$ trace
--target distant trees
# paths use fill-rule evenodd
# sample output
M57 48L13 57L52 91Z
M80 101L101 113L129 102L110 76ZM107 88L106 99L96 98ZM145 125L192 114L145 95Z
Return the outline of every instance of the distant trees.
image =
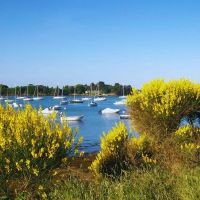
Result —
M97 83L92 83L88 85L86 84L78 84L74 86L66 85L63 88L63 94L66 95L70 95L74 94L74 88L76 93L77 94L82 95L87 94L91 94L91 88L92 86L93 95L98 94L97 92L99 89L99 95L103 94L122 95L123 93L123 86L119 83L115 83L114 86L109 84L105 84L102 80ZM15 95L15 89L17 95L27 95L27 86L23 86L9 87L6 85L0 84L1 95L5 96L10 95ZM38 88L39 95L45 95L50 96L54 95L56 90L56 94L60 94L61 96L62 88L45 86L43 85L39 85ZM30 84L28 86L28 94L31 96L35 94L36 96L36 85ZM124 91L125 95L126 95L130 94L132 87L129 85L125 85L127 86L124 86Z

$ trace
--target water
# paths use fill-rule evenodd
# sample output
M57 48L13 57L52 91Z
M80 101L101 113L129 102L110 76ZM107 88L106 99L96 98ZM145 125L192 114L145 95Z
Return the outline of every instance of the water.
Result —
M107 101L97 102L99 106L95 107L89 107L88 104L91 101L87 101L83 103L77 104L70 104L62 106L62 108L61 112L63 112L66 116L77 115L84 115L84 117L83 121L77 122L68 122L70 127L74 128L78 128L79 132L79 136L83 136L84 140L81 147L85 152L90 152L99 151L100 147L99 148L100 142L100 138L103 132L108 132L116 123L120 121L120 119L119 114L105 115L100 114L99 112L100 110L108 107L111 108L119 108L121 111L126 110L126 106L117 106L113 104L116 100L117 101L121 100L117 97L112 97L114 96L110 97L107 97ZM60 100L53 99L52 97L44 97L44 100L38 101L30 101L29 103L33 106L37 108L40 106L43 108L60 104ZM129 130L130 128L130 121L128 120L122 120L127 126ZM23 100L18 100L18 103L24 103ZM73 99L72 98L72 97L68 97L67 100ZM83 98L81 97L76 97L79 98ZM13 96L12 98L9 99L13 99Z

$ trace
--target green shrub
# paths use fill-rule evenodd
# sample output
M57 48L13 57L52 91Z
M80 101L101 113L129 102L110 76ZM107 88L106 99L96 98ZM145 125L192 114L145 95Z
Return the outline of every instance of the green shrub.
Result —
M59 166L70 156L74 155L77 151L81 141L82 140L76 141L76 134L69 128L67 124L59 125L61 124L56 123L56 119L54 114L46 118L42 116L43 115L29 105L23 110L19 110L17 111L9 107L4 108L0 106L0 184L1 182L0 194L4 193L10 195L12 190L25 190L29 187L37 191L42 191L43 196L45 196L44 190L38 190L38 187L43 188L42 182L46 178L51 178L53 175L53 169Z

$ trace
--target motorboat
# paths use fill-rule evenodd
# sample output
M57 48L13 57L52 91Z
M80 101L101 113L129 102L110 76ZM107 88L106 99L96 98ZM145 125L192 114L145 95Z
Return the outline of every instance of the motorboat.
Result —
M130 119L132 117L128 114L121 114L120 117L120 119Z
M120 101L117 101L113 104L116 105L125 105L126 103L126 99L124 99Z
M96 102L92 101L87 105L90 107L96 107L98 104Z
M51 107L47 107L49 108L45 108L44 111L43 109L41 113L44 115L49 115L55 113L57 113L57 111L56 111Z
M9 103L9 104L14 102L14 100L8 99L7 100L6 98L5 103Z
M62 108L60 105L56 105L52 107L52 109L58 111L56 110L61 110Z
M104 108L106 109L101 110L101 113L104 114L115 114L120 112L120 109Z
M95 99L94 97L94 102L104 101L108 100L104 97L96 97Z
M88 101L92 99L89 97L84 97L83 96L82 101Z
M68 104L68 101L66 100L62 100L60 103L60 105L64 105Z
M22 101L33 101L33 98L28 97L26 97L22 99L24 100Z
M80 116L67 116L69 117L65 116L61 116L61 118L60 116L61 122L68 121L80 121L85 117L82 115Z

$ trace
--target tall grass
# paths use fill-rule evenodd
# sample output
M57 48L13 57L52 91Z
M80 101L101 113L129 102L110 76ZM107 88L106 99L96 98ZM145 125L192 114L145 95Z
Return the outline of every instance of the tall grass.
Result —
M106 199L115 200L179 200L195 200L200 199L200 168L195 168L197 169L191 171L185 170L181 171L177 175L173 175L169 172L160 169L156 169L149 171L138 170L127 173L123 177L119 179L114 181L109 179L104 178L100 183L91 182L87 182L81 181L75 178L72 178L56 188L50 195L51 199L64 200L97 200L108 200Z

